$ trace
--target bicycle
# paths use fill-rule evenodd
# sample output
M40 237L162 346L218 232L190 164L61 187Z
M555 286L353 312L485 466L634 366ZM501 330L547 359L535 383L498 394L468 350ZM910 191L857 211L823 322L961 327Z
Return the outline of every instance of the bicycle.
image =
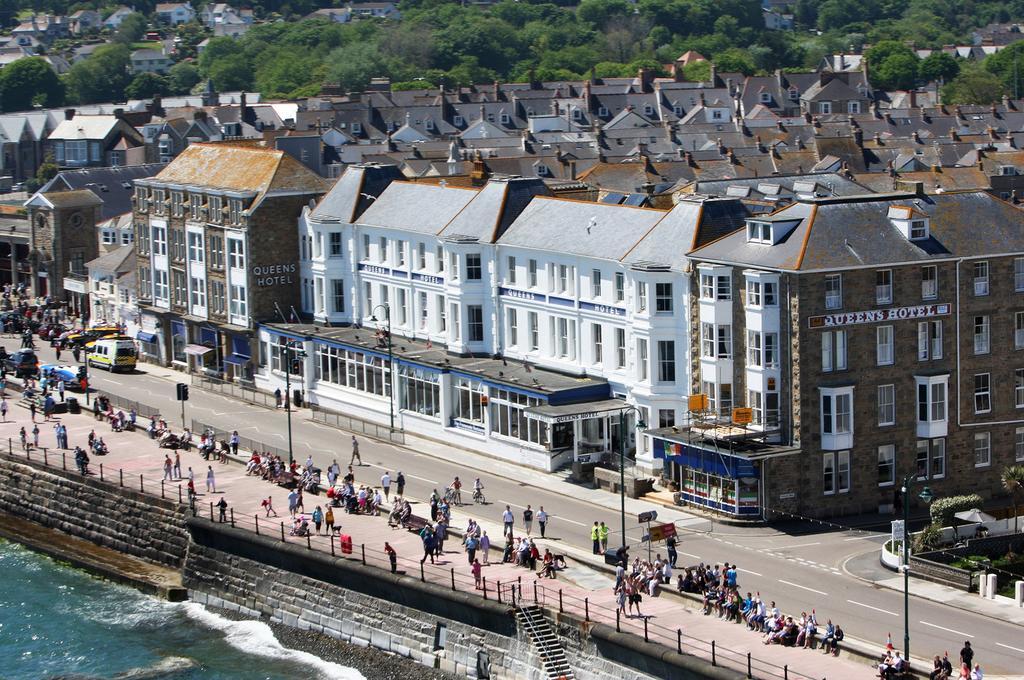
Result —
M482 489L475 489L472 497L474 502L481 504L486 504L486 499Z

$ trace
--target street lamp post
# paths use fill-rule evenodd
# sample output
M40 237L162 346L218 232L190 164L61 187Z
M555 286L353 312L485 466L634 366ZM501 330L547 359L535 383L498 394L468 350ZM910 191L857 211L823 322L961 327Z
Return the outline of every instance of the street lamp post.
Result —
M910 573L909 560L910 553L909 546L910 542L909 521L909 499L907 494L911 487L915 478L915 474L907 474L904 479L901 489L903 508L903 562L904 584L904 656L906 663L910 663L909 600L909 577ZM918 496L928 505L934 497L929 486L925 486Z
M626 414L631 412L640 417L640 413L636 406L629 405L619 411L620 439L620 523L622 547L626 548L625 481L624 469L625 465L627 439L626 418ZM644 427L643 419L637 421L637 427Z
M385 317L387 338L388 362L389 424L389 429L392 434L395 428L394 397L394 391L395 383L394 378L393 347L391 331L391 324L390 307L388 303L385 303L374 306L371 310L371 321L377 322L377 318L373 313L378 308L383 308Z
M11 278L12 289L16 288L18 283L17 278L16 253L16 246L14 237L16 229L15 226L10 226L10 240L9 244L10 250L10 256Z
M305 351L300 350L297 354L292 346L292 340L286 340L284 345L285 359L285 376L286 382L285 405L287 420L289 466L293 461L292 421L291 416L291 402L290 379L293 357L296 356L303 358L307 357Z

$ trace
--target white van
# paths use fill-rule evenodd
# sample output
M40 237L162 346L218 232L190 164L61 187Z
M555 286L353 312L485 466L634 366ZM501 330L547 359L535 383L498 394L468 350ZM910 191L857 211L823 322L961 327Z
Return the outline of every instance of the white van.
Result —
M96 366L106 368L112 372L119 371L132 371L136 368L137 358L137 351L134 341L127 339L101 339L92 344L88 349L87 362L90 366Z

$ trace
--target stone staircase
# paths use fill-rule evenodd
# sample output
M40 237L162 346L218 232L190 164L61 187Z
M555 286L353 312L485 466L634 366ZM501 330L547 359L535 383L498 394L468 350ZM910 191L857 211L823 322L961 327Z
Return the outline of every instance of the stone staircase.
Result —
M540 607L533 605L518 607L516 613L517 622L526 630L534 648L541 658L545 675L548 680L575 680L574 674L559 640Z

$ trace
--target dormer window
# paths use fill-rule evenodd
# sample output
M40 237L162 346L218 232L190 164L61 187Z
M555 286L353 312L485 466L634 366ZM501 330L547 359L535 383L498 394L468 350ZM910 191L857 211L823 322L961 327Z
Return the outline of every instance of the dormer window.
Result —
M759 98L760 102L763 104L767 104L771 102L771 94L768 92L761 92Z
M459 115L455 115L453 118L453 123L455 127L460 127L464 125L464 120L463 116Z
M795 87L791 87L788 91L788 96L791 101L795 101L799 99L799 90Z
M511 119L509 115L509 114L503 112L503 113L500 114L500 118L501 124L505 125L509 125L511 123Z
M910 240L916 240L928 238L928 229L926 220L912 220L910 226Z
M673 112L676 117L682 117L683 115L683 109L680 105L677 105L673 106Z
M433 120L428 118L429 119L426 119L424 123L425 129L429 131L433 131L435 126Z
M648 116L649 116L653 115L654 111L653 107L649 104L645 104L644 107L644 114Z
M577 120L578 121L582 119L583 115L581 109L575 107L572 111L572 116L573 120Z
M1016 168L1013 166L1000 166L1000 175L1005 176L1013 176L1017 174Z
M889 208L888 215L894 226L910 241L924 240L930 237L929 219L925 213L910 205L894 205Z
M598 115L601 117L605 117L609 116L609 110L604 106L600 106L598 110ZM679 115L678 112L677 115Z
M748 242L756 243L773 244L773 224L766 222L749 221L747 224L748 234Z
M351 131L356 134L361 134L362 130L361 122L352 122L351 127Z

